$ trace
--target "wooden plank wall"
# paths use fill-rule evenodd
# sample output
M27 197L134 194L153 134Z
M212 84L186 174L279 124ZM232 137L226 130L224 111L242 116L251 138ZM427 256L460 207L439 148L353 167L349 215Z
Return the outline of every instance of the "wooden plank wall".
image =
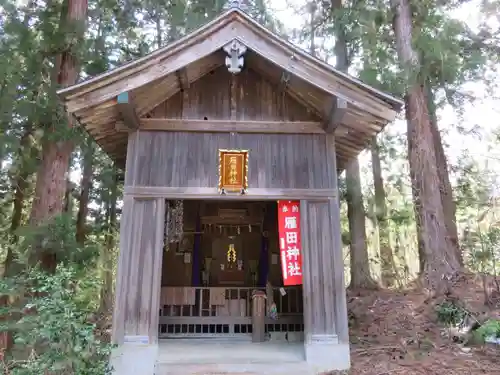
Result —
M301 221L303 265L304 313L304 320L306 331L306 342L312 342L318 337L324 339L345 341L344 332L348 332L345 326L346 307L342 302L341 294L345 294L344 281L337 276L343 276L343 269L342 252L337 248L336 239L337 234L332 231L332 212L335 208L332 203L336 203L336 198L323 201L301 201ZM340 264L340 268L336 265Z
M323 200L313 201L301 200L301 229L303 264L303 282L305 338L307 344L316 341L328 341L348 343L348 325L344 275L344 267L341 236L339 202L337 197L333 197ZM336 191L337 187L337 179L334 136L330 133L327 137L328 142L326 162L332 186Z
M125 197L120 232L120 250L113 319L113 341L119 344L123 343L125 336L147 336L151 345L157 341L159 301L161 278L161 268L163 251L162 246L163 242L165 199L134 199L130 197Z
M331 184L324 160L326 156L326 136L322 134L255 134L140 131L130 134L127 155L127 172L125 182L126 186L197 187L216 188L218 181L218 149L250 149L249 166L249 188L329 189ZM302 105L283 90L269 82L251 69L244 69L239 75L231 75L223 65L206 75L152 110L146 117L155 118L180 118L206 120L225 120L320 121L318 116Z
M216 120L254 120L271 121L275 120L292 121L320 121L320 118L285 92L272 84L257 73L250 69L245 69L237 75L230 74L225 66L218 68L191 84L189 88L176 94L158 106L145 116L149 118L176 118Z
M207 187L216 187L218 182L218 149L249 149L249 188L329 189L333 186L325 161L327 147L325 135L277 134L245 134L166 132L141 132L132 133L129 139L125 186Z

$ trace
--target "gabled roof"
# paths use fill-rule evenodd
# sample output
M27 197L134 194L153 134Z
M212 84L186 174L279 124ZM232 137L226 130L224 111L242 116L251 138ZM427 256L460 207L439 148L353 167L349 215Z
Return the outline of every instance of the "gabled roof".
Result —
M124 93L131 93L135 100L137 116L141 117L157 105L181 89L176 76L181 69L191 67L188 80L193 82L225 62L220 50L229 42L237 40L247 47L251 54L244 61L277 80L285 70L291 74L289 86L295 95L300 97L328 122L332 109L341 102L349 108L353 128L361 131L364 124L369 128L365 135L368 140L394 118L403 105L402 101L365 84L359 80L339 71L267 30L239 9L232 8L209 23L179 40L140 58L109 71L58 91L68 111L77 117L80 122L111 156L117 160L123 152L123 142L126 148L127 134L116 132L115 125L120 119L117 108L117 97ZM358 152L366 145L358 142L349 146Z

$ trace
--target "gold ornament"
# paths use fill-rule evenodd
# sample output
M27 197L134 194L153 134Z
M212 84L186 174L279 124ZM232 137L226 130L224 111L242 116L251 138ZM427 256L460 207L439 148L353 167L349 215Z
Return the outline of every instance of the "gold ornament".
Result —
M236 262L236 251L234 245L235 244L230 244L227 253L227 261L228 263L232 263Z

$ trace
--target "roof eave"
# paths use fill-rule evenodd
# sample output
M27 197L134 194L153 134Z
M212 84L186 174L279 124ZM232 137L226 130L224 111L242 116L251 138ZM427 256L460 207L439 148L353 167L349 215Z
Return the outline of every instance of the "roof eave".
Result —
M373 87L350 75L337 69L324 61L312 55L300 47L291 43L272 32L257 22L246 13L238 9L235 9L235 15L241 16L245 22L249 22L255 27L266 34L271 38L280 43L285 45L302 56L301 57L308 59L313 63L322 67L334 75L339 76L378 96L392 106L395 110L400 111L404 104L404 101Z
M112 77L126 70L142 64L159 56L166 52L184 45L195 36L204 32L213 32L222 27L233 20L237 14L242 14L242 12L233 8L223 13L213 20L202 26L193 32L188 34L181 38L142 57L132 60L105 72L88 78L80 82L70 86L58 89L55 93L63 99L67 96L78 90L102 80L103 78Z
M267 37L272 39L284 48L288 49L310 62L319 66L325 70L327 74L343 79L355 85L364 90L370 95L372 95L384 101L396 112L400 112L404 104L402 100L366 84L360 80L336 69L332 66L308 53L299 47L285 40L267 29L249 16L248 14L237 8L231 8L210 22L182 38L143 57L131 61L109 71L87 79L81 82L71 86L57 90L57 95L64 101L67 96L76 94L80 91L104 79L112 78L127 70L141 65L155 59L168 52L180 48L189 44L192 39L204 33L211 34L236 19L257 29Z

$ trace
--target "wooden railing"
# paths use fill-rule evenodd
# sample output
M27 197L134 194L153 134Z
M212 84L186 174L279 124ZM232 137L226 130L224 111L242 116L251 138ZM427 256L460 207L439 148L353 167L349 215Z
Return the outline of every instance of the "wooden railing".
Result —
M162 287L159 333L160 337L195 336L246 335L251 334L251 310L252 292L260 288L244 287ZM273 295L278 313L278 320L266 317L266 327L268 331L289 332L303 331L303 310L302 289L298 287L287 287L285 296L280 293L280 288L273 288Z

